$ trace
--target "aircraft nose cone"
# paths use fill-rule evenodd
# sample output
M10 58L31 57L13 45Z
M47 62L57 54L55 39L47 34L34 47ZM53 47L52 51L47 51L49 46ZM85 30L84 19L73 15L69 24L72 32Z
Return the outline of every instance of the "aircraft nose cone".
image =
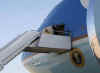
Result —
M100 59L100 7L99 9L100 5L100 0L90 0L88 9L87 14L87 27L89 39L92 50L93 48L94 53L96 56L96 57Z

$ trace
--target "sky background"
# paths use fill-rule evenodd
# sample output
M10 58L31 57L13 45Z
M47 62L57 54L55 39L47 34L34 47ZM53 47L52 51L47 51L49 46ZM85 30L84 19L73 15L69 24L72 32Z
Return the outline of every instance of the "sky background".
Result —
M56 5L62 0L0 0L0 48L1 48L10 41L18 35L27 30L34 29L32 30L36 30L40 25L46 17L51 10L56 6L54 5ZM0 72L1 73L29 73L23 66L21 62L21 54L18 56L12 61L7 65L5 66L4 70Z

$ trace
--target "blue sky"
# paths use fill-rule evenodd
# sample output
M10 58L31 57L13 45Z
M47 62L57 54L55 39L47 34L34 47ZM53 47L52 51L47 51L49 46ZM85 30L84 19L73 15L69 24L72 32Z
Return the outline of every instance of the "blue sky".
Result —
M37 29L43 21L44 19L56 4L60 2L58 1L62 1L60 0L0 0L0 48L2 47L18 35L23 32L27 30L33 29ZM1 72L0 73L29 73L23 66L21 63L21 55L18 56L5 67L5 69Z

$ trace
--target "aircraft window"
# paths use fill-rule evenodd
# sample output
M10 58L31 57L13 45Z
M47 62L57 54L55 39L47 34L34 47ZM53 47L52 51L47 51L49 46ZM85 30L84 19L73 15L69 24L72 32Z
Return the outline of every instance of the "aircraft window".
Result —
M49 27L48 27L43 30L44 33L52 34L59 35L65 35L64 29L64 25L54 25Z

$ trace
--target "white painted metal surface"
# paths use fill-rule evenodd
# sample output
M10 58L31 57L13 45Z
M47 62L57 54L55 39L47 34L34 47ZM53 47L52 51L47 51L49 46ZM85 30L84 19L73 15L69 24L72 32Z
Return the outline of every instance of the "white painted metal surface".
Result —
M95 56L99 59L100 59L100 7L99 9L100 5L100 0L89 0L89 5L87 13L87 28L89 39L90 45L92 49Z
M39 32L33 31L28 31L24 33L19 36L15 39L13 40L1 49L0 50L0 70L2 70L4 65L8 63L9 62L21 52L22 52L24 48L26 48L29 44L30 46L30 43L40 35Z
M46 34L42 34L40 39L39 46L42 47L56 48L65 49L71 49L71 40L70 36L62 36L58 35Z

